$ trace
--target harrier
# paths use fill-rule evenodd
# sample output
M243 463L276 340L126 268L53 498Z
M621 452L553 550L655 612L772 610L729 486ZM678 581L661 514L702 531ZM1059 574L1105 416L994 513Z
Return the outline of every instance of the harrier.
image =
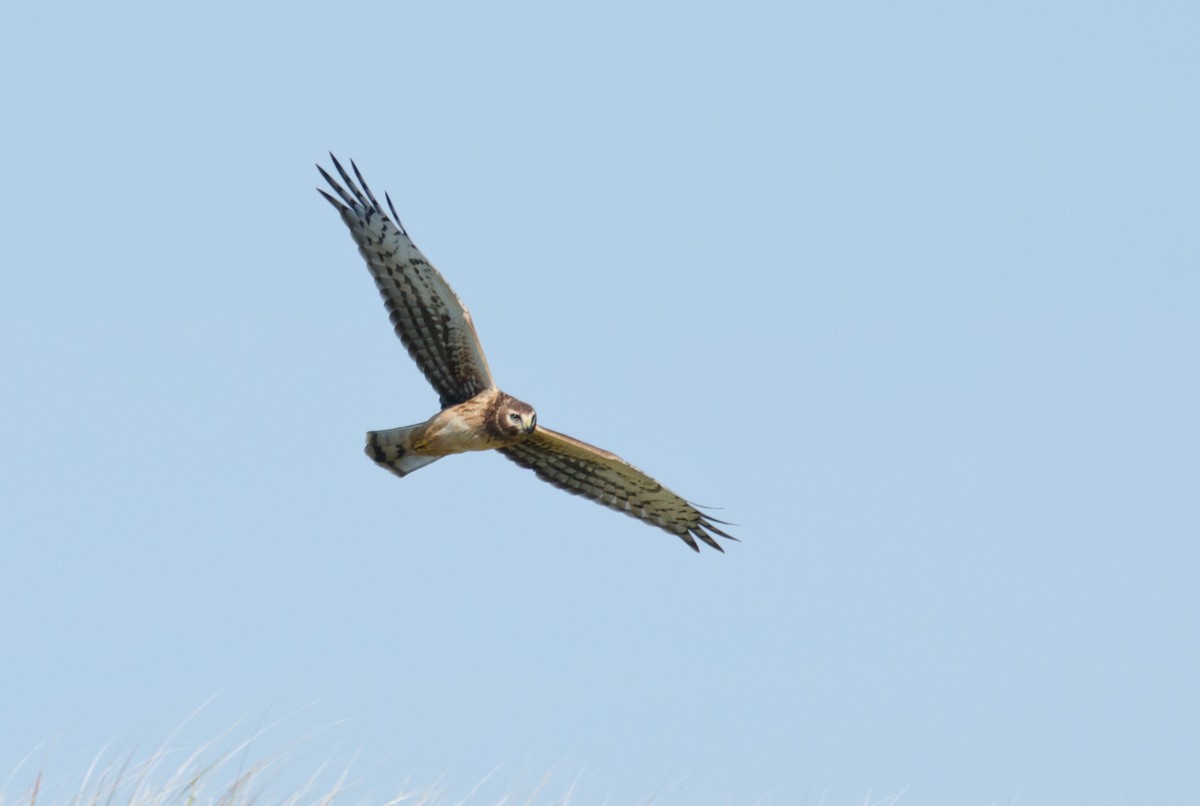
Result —
M727 524L709 516L618 456L538 425L534 408L496 388L468 310L436 269L417 248L401 224L389 197L385 194L392 218L383 210L352 161L357 184L331 155L344 186L318 165L318 169L336 195L317 189L338 210L367 264L398 336L440 398L441 411L420 424L367 433L365 453L376 463L402 477L445 456L468 451L495 450L555 486L641 520L677 536L698 552L697 539L723 552L713 535L736 540L713 524Z

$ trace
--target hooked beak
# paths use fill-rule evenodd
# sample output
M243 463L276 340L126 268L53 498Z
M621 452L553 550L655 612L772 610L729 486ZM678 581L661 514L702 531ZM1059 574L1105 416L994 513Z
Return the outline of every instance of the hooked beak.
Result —
M527 417L522 418L523 431L528 435L533 433L536 429L537 421L536 413L535 413Z

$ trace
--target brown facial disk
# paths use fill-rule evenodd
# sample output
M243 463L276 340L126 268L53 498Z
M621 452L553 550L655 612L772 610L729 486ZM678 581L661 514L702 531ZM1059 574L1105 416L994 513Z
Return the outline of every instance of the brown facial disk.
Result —
M489 433L500 438L509 439L526 436L536 428L536 413L532 406L505 393L497 396L488 410L487 425Z

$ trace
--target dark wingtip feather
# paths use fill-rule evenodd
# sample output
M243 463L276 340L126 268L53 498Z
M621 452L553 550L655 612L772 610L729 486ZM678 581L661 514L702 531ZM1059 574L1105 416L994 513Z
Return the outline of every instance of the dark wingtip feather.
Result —
M394 222L401 232L407 234L406 230L403 225L391 199L389 194L385 191L385 200L387 201L388 207L391 212Z
M369 201L334 155L330 152L330 156L337 171L341 177L349 191L363 208L370 208Z
M713 537L706 532L704 530L701 526L696 526L691 529L691 533L697 536L708 545L722 553L724 553L724 549L719 545Z
M330 150L329 155L335 167L345 180L349 182L349 178L338 160L334 154Z
M348 194L344 188L319 164L316 167L324 179L328 182L330 186L348 206L353 207L356 205L356 200Z
M324 190L320 188L316 188L317 192L321 194L332 205L340 212L343 212L347 210L346 206L332 196Z
M368 217L373 213L379 213L383 218L387 218L384 208L377 200L354 160L349 161L355 178L353 178L331 151L329 156L342 182L336 180L318 164L317 169L334 190L352 210L363 209ZM407 234L389 196L384 194L394 222L401 232Z
M382 212L382 208L377 201L354 161L351 159L351 165L354 172L359 181L359 183L375 209Z
M687 503L696 508L708 511L723 509L720 507L715 507L708 505L700 504L694 501L688 501ZM721 523L727 525L737 525L714 517L706 514L703 516L705 520L717 523Z
M712 524L716 519L706 518L702 520L701 525L708 530L724 538L737 542L741 542L740 539L733 536L725 532ZM715 521L718 523L729 525L722 521Z

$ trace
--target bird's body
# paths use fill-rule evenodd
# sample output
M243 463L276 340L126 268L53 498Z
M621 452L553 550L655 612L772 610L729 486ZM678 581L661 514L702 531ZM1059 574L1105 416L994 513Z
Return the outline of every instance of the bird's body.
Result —
M407 235L388 200L394 219L387 216L354 166L357 184L336 160L332 160L346 188L317 166L337 196L318 190L341 214L374 278L396 332L440 398L442 409L425 423L367 433L366 453L379 465L402 477L445 456L469 451L496 450L558 488L582 496L666 530L699 551L695 538L723 552L713 535L734 539L713 524L720 523L612 453L539 426L533 407L499 390L494 382L468 310Z
M424 423L385 431L368 431L366 452L374 461L401 476L444 456L472 451L493 450L513 445L527 438L536 429L536 416L531 406L493 388L463 402L444 409ZM414 462L413 456L427 460Z

